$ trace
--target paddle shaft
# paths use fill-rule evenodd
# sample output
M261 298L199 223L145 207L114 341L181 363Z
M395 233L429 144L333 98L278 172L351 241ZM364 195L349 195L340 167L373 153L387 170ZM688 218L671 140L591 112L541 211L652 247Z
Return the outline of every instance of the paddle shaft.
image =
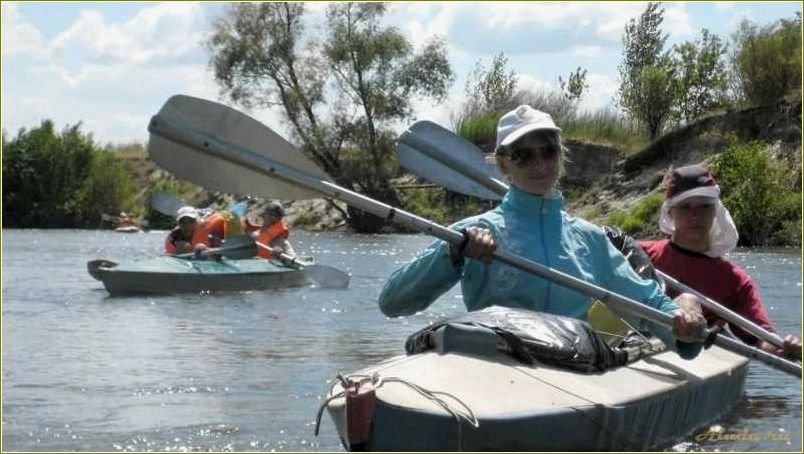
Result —
M431 235L455 245L460 245L464 238L463 234L425 219L320 179L235 144L224 142L181 124L171 122L157 114L151 119L148 132L194 149L203 151L224 160L276 179L316 192L322 196L340 200L354 207L417 231ZM673 326L673 317L648 306L532 261L500 250L494 252L493 258L514 267L573 289L608 304L616 310L623 311L670 328ZM761 358L763 354L772 358L765 362L773 363L781 370L801 377L801 367L795 364L732 340L720 334L715 334L714 343L732 351L754 358Z
M255 244L259 247L264 249L270 252L277 257L290 263L298 265L302 267L306 267L311 264L301 261L297 260L295 257L291 257L285 253L277 249L258 241L255 241Z
M509 188L508 185L488 175L482 170L467 164L466 160L460 159L461 154L454 149L443 150L415 134L412 127L400 137L400 141L421 152L429 158L457 172L501 196L505 195ZM770 332L748 319L722 305L660 270L656 269L657 274L673 288L679 291L690 293L698 297L703 305L719 317L752 334L758 338L780 348L784 348L784 340L776 334ZM463 142L460 137L449 131L444 130L443 134L450 134L455 136L453 143L457 148L474 153L482 153L475 145L468 141Z

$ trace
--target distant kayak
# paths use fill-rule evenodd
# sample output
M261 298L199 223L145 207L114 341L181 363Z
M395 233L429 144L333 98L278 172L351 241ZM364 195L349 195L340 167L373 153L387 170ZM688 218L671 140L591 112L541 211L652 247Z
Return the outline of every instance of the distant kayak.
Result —
M87 266L89 273L96 279L102 282L107 291L113 295L138 294L165 294L234 291L257 290L308 285L310 281L304 270L284 266L278 262L261 259L224 260L189 260L166 256L120 264L104 259L88 261Z
M133 225L128 225L130 226L123 226L115 228L115 231L121 233L139 233L143 231L138 227Z

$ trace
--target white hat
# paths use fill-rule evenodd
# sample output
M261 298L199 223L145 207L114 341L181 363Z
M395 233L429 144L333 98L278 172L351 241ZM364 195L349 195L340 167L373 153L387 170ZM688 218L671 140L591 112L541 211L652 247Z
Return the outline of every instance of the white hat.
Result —
M186 217L191 219L198 220L199 218L198 210L191 206L184 206L178 210L176 219L179 220Z
M500 117L497 128L496 147L505 146L509 145L528 133L533 131L544 130L558 132L562 131L555 124L549 114L535 109L527 105L522 105Z

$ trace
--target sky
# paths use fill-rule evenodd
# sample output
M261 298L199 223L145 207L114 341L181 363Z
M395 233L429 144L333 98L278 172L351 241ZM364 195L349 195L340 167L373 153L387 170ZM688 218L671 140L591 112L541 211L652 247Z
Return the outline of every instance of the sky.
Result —
M215 18L222 15L227 3L185 2L2 2L1 127L13 137L20 128L34 128L47 118L54 121L58 129L81 122L83 132L92 134L97 143L147 143L147 123L172 94L185 94L228 103L216 85L209 66L210 54L203 44ZM384 24L397 27L418 50L430 39L439 35L447 42L448 56L456 77L446 102L436 104L427 99L413 99L415 119L428 119L449 127L451 118L465 100L464 90L467 77L478 60L487 68L496 54L503 51L517 76L519 88L557 89L559 75L565 78L577 67L586 68L589 87L579 107L586 112L611 106L618 84L618 67L622 54L621 40L625 24L644 10L646 2L391 2ZM801 2L761 2L666 2L663 31L669 35L668 45L697 39L703 27L727 41L743 18L763 25L801 12ZM234 105L287 137L287 130L280 110L247 110ZM316 33L322 26L327 2L307 3L306 33Z

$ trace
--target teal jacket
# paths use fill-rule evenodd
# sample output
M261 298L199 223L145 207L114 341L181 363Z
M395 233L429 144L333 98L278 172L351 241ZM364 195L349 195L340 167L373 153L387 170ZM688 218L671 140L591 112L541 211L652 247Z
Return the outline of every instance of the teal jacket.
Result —
M570 217L563 209L563 197L557 191L550 197L535 196L512 186L499 207L485 213L465 219L451 226L455 231L471 226L490 229L501 250L526 258L641 302L666 313L673 313L678 306L663 293L655 281L642 279L634 272L620 252L610 243L602 229L581 219ZM452 264L447 243L437 239L414 260L389 276L380 296L379 305L383 313L391 317L409 315L424 309L460 281L465 305L470 312L494 305L522 308L586 320L591 299L580 293L497 261L487 264L470 258L456 264ZM649 329L684 358L692 359L700 352L702 344L677 342L667 328L621 314L633 326Z

